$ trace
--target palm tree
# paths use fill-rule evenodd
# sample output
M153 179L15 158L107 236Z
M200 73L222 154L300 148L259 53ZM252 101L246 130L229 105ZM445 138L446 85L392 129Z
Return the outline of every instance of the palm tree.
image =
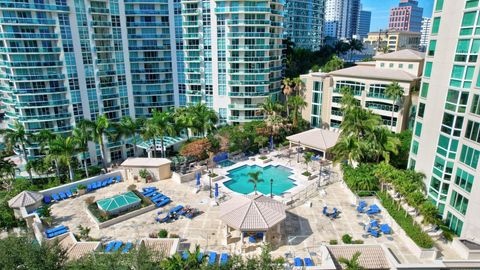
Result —
M133 146L134 156L137 156L137 135L138 135L141 128L143 127L144 119L140 118L136 119L133 119L129 116L125 116L121 118L121 119L118 123L114 124L116 132L118 132L120 136L124 137L125 138L132 138L132 142Z
M302 96L296 95L291 98L288 103L292 107L294 115L293 116L293 126L297 128L299 119L298 121L299 114L307 105L307 103Z
M255 195L257 195L257 187L258 183L265 181L261 178L260 177L262 173L261 171L255 171L253 172L249 172L248 175L251 178L248 181L248 182L253 184Z
M394 121L395 105L404 94L404 90L397 82L393 82L385 88L385 95L390 98L393 102L392 107L391 126L392 130L394 130Z
M19 170L16 165L13 161L9 160L0 159L0 173L1 187L4 189L8 192L10 192L13 188L13 184L15 179L16 173Z
M282 81L283 94L284 94L286 100L287 105L288 103L289 99L289 96L293 94L294 90L293 83L291 78L285 77ZM287 112L287 118L289 115L289 109L288 105L287 106L286 108Z
M304 161L306 165L306 170L308 173L308 166L309 164L312 160L314 154L311 152L305 152L303 158L304 156Z
M364 45L363 44L360 40L356 39L351 39L348 44L349 46L350 56L350 60L352 60L353 56L353 52L356 51L360 52L364 49Z
M216 125L218 121L218 116L215 111L209 108L204 104L200 103L199 103L194 106L191 109L193 113L194 117L194 126L197 130L198 132L202 132L203 137L206 137L208 133L215 129Z
M144 127L141 132L141 136L144 141L148 141L152 140L153 142L153 157L156 158L156 138L158 133L156 125L150 119L146 121Z
M12 150L16 145L22 153L25 164L28 162L28 157L27 146L30 145L30 139L31 135L26 131L24 126L20 122L16 121L13 124L13 129L0 130L1 134L3 134L6 145L9 150ZM29 177L30 181L34 180L32 176L31 170L27 170Z
M353 136L340 136L339 140L336 144L332 149L332 154L334 154L334 159L332 160L336 163L347 160L349 165L354 167L357 162L361 161L364 156L365 148L363 142L359 141L358 137L351 135Z
M189 107L178 107L180 108L176 108L174 114L175 126L177 129L177 133L179 133L183 130L185 130L186 131L187 139L189 139L189 129L193 128L194 126L194 117L193 110Z
M162 156L166 158L166 153L164 145L164 138L169 135L172 136L175 134L175 129L173 123L172 115L168 112L161 112L154 110L151 119L147 120L147 123L150 122L149 125L152 132L153 130L155 138L156 136L160 137L161 146L162 152Z
M59 136L51 142L49 148L49 154L47 155L47 159L54 159L67 166L69 171L69 176L70 182L74 180L73 158L71 157L75 156L78 152L79 148L79 144L76 138L71 136Z
M359 138L365 138L369 134L371 134L376 127L380 125L381 121L380 116L374 114L370 111L359 107L354 107L345 113L344 112L343 120L341 124L341 130L342 134L349 135L353 135Z
M43 155L47 155L49 150L49 146L50 144L58 135L53 133L49 130L41 130L41 131L35 134L34 135L34 140L38 142L40 147L40 151ZM57 160L53 160L53 161L49 161L51 165L52 162L53 162L55 170L56 178L60 178L60 167Z
M281 111L283 106L274 99L273 98L269 98L264 101L265 102L260 104L260 111L265 114L265 115L270 116L276 115L279 111Z
M356 254L355 252L350 260L349 260L343 257L339 258L339 262L345 266L341 269L348 270L364 270L365 268L360 265L359 260L360 255L361 257L361 252L356 252Z
M387 164L390 162L390 158L391 154L398 155L398 149L401 143L399 138L395 137L392 132L383 126L378 126L373 129L372 137L369 141L372 147L370 147L374 153L377 162L379 162L380 157L384 157L383 158Z
M75 128L72 132L72 136L74 137L78 144L78 150L83 153L82 154L83 165L85 172L86 177L88 178L89 176L86 157L88 153L88 142L93 140L92 135L88 129L87 124L86 126L84 122L80 122Z
M109 119L104 115L100 115L95 121L87 120L82 120L82 125L85 125L91 133L92 137L100 147L103 167L106 173L107 172L106 149L105 151L104 137L113 137L109 129L111 126Z

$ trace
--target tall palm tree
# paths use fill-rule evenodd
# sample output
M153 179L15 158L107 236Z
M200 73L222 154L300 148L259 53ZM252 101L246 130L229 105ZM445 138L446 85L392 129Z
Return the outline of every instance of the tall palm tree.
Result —
M363 45L362 41L361 41L357 39L352 39L348 42L350 54L350 60L354 59L353 58L353 52L356 51L360 52L364 49L364 45Z
M80 122L75 128L72 132L72 135L75 139L78 144L78 148L79 152L82 152L82 155L83 165L86 177L88 178L89 176L87 164L86 156L88 152L88 142L93 140L92 134L90 132L87 126L84 122Z
M162 150L162 156L166 158L166 153L164 145L164 140L165 136L173 136L175 133L175 129L173 123L172 115L168 112L165 112L153 111L152 118L146 122L150 121L150 127L156 136L160 137L161 146Z
M40 147L40 151L43 155L47 155L49 150L49 146L50 144L58 135L50 131L51 130L42 130L39 132L34 134L34 138L36 142L38 142ZM60 167L57 160L52 160L51 159L50 164L53 162L55 170L56 178L60 178Z
M339 262L344 265L343 269L346 270L364 270L365 268L360 265L359 260L360 255L361 257L361 252L357 252L355 253L354 253L351 259L347 259L343 257L339 258Z
M13 184L15 179L16 173L19 170L14 162L10 160L0 159L0 175L1 187L7 191L8 192L10 192L13 188Z
M69 177L70 181L74 181L73 157L77 154L79 150L79 146L78 142L76 138L72 136L59 136L51 142L49 148L49 152L46 159L54 159L67 166L69 171Z
M334 154L333 162L337 163L346 160L350 166L355 166L355 164L363 159L365 151L364 142L359 141L358 137L352 135L350 136L340 136L339 140L336 144L332 149L332 154Z
M215 129L216 125L218 121L218 116L215 111L209 108L204 104L203 103L199 103L197 104L190 109L193 110L194 120L194 125L198 132L202 132L203 137L206 137L208 133Z
M272 98L269 98L264 101L264 102L260 104L260 111L266 115L269 116L275 115L282 110L283 106L278 102Z
M282 81L283 94L284 94L286 101L288 105L289 97L290 96L294 93L294 88L293 83L291 78L285 77ZM286 110L287 110L287 117L289 116L290 112L288 106L287 104Z
M153 157L156 158L156 139L158 132L156 125L155 125L150 119L145 122L144 127L141 132L141 136L144 141L150 141L150 139L153 143Z
M313 155L315 155L311 152L305 152L303 158L304 156L304 162L306 165L306 170L308 173L308 166L312 160L313 159Z
M378 126L373 129L372 138L369 139L369 142L371 142L370 148L374 153L376 157L376 161L379 162L382 156L387 164L390 162L390 158L391 154L398 155L398 149L401 143L399 138L398 138L389 130L383 126Z
M349 135L353 135L359 138L363 138L369 134L371 134L376 127L380 125L381 121L380 116L374 114L370 111L364 109L360 107L355 107L346 113L344 113L343 120L340 126L342 134Z
M0 130L1 134L3 134L6 145L9 150L12 150L14 147L18 147L21 152L26 165L28 161L28 157L27 146L30 145L30 138L33 134L30 134L26 131L24 126L20 122L16 121L13 124L13 129ZM31 170L27 170L29 177L30 181L34 180L32 176Z
M123 116L119 122L114 124L115 130L118 134L119 135L124 138L132 138L132 142L133 146L134 156L137 156L137 137L139 133L141 128L143 127L144 119L140 118L136 119L133 119L129 116Z
M299 118L299 114L307 105L307 103L302 96L298 95L295 95L297 96L293 96L289 101L289 105L292 107L293 115L293 126L296 127L298 126Z
M390 98L393 102L392 107L391 126L392 130L394 130L394 121L395 105L400 99L404 94L404 90L397 82L393 82L385 88L385 95Z
M251 178L248 181L248 182L253 184L255 195L257 195L257 187L258 183L265 181L261 178L262 171L255 171L253 172L249 172L248 175Z
M174 114L175 126L177 129L177 133L179 133L183 130L185 130L187 137L188 140L190 135L188 130L194 128L194 115L193 110L189 107L179 107L175 109Z
M87 120L82 120L82 124L86 126L91 133L93 138L100 147L102 159L102 165L106 173L107 171L107 166L106 153L104 140L107 136L111 138L112 135L109 129L111 126L109 119L104 115L100 115L95 121Z

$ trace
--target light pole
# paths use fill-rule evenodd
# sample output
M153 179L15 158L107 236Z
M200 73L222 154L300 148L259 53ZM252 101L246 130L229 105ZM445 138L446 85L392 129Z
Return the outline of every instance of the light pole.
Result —
M299 161L300 155L300 141L298 141L297 152L297 163L301 162Z
M209 197L212 198L212 182L211 175L210 171L208 167L208 162L207 164L207 171L209 179Z
M273 178L271 178L270 181L271 192L270 197L273 198Z

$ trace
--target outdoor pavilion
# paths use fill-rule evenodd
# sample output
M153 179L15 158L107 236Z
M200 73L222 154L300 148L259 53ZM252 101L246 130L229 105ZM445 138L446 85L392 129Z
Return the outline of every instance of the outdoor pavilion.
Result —
M311 150L319 152L321 157L328 159L329 157L329 151L337 142L339 138L340 134L337 132L325 129L313 128L315 129L308 130L304 132L286 137L290 144L290 148L294 146L306 148Z
M226 234L227 238L231 236L234 231L240 232L240 240L243 245L244 241L244 235L262 233L263 237L262 242L266 242L268 238L272 240L274 235L278 235L279 240L281 236L280 231L280 225L286 218L286 210L285 205L269 197L260 194L258 195L244 195L236 196L224 203L220 205L220 218L226 225Z
M14 210L14 215L18 218L22 217L22 210L23 208L26 214L42 206L42 200L44 196L41 193L32 191L23 191L14 197L8 201L8 206Z

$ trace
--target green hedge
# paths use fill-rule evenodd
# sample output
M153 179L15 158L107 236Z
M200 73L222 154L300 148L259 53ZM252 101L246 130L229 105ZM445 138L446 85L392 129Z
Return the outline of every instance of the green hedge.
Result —
M428 234L422 231L421 227L416 223L415 223L413 219L403 208L399 207L397 203L385 192L378 192L377 195L380 199L383 206L393 218L396 222L416 244L422 248L428 249L433 248L434 242Z

